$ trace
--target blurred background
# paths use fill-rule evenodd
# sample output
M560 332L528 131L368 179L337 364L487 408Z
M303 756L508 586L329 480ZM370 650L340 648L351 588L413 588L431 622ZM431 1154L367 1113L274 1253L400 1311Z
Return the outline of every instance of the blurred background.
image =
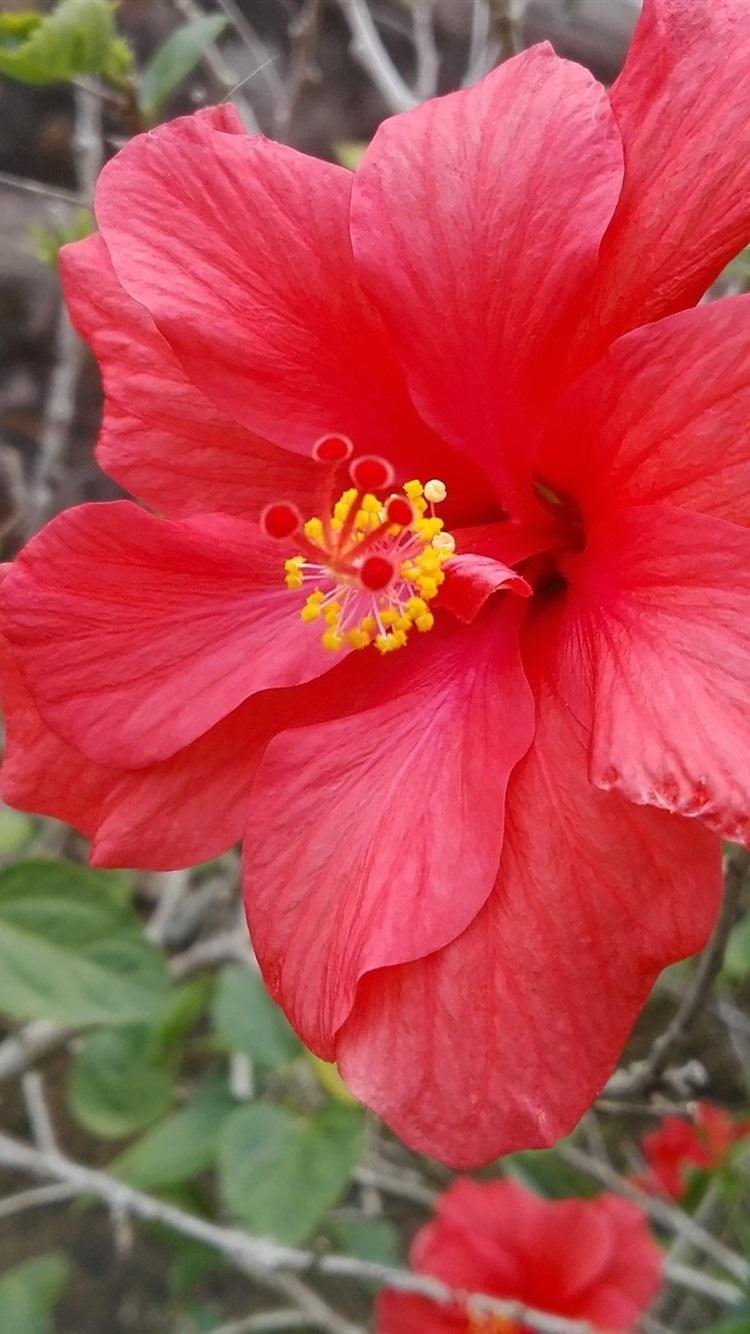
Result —
M61 1148L75 1167L103 1169L106 1179L35 1180L30 1165L0 1166L0 1334L236 1333L275 1328L352 1332L369 1328L375 1287L367 1263L407 1264L409 1241L452 1176L443 1167L406 1151L376 1119L354 1104L335 1072L306 1054L262 989L240 918L236 853L190 872L150 875L88 871L84 839L64 826L0 808L0 1132L44 1152ZM123 0L97 57L78 31L67 47L26 58L23 44L54 5L0 4L0 532L5 560L58 509L117 493L92 460L102 402L96 365L67 322L57 276L58 246L92 231L91 192L101 165L135 132L178 114L229 98L248 126L308 152L353 167L382 118L427 97L474 82L501 60L544 37L609 83L621 65L639 9L635 0ZM695 961L667 970L639 1024L620 1071L570 1142L553 1152L515 1155L478 1175L509 1173L550 1198L634 1189L669 1257L668 1281L643 1331L749 1333L750 1219L746 1203L750 1156L735 1130L750 1102L750 924L746 864L735 852L727 866L730 891L712 992ZM310 1273L303 1280L250 1271L225 1244L189 1236L191 1219L363 1262L358 1277ZM688 1153L676 1195L654 1177L654 1155L642 1141L670 1114L693 1126L703 1153ZM666 1056L654 1078L633 1079L631 1068L678 1015ZM745 290L747 262L740 256L718 283L716 293ZM116 1192L125 1181L158 1204L149 1220ZM723 1108L724 1130L714 1144L698 1104L703 1099ZM68 21L90 23L89 0L64 0Z

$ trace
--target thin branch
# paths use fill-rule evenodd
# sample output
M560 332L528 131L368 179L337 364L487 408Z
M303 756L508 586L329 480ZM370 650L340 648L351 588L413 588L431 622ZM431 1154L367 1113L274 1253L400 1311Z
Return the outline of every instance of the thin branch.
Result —
M636 1204L656 1222L678 1235L682 1235L694 1245L696 1249L707 1255L741 1283L747 1284L750 1280L750 1263L710 1234L687 1213L670 1205L659 1197L642 1191L614 1169L573 1145L563 1145L559 1151L561 1157L571 1166L582 1171Z
M57 1143L50 1111L45 1093L43 1077L36 1071L28 1071L22 1076L21 1087L30 1127L34 1141L41 1150L47 1152L57 1152Z
M249 52L265 82L276 107L284 106L287 96L284 81L276 67L274 59L235 0L217 0L219 9L225 14Z
M413 39L416 57L416 71L415 90L419 100L425 100L435 95L438 88L439 69L440 63L434 28L434 14L435 0L412 0Z
M719 1280L685 1265L667 1258L664 1268L665 1277L671 1282L684 1288L693 1293L698 1293L726 1306L737 1305L744 1300L746 1294L734 1284Z
M143 1220L158 1223L213 1248L236 1268L258 1282L290 1294L292 1285L299 1285L301 1273L329 1275L421 1295L441 1305L459 1305L476 1314L493 1315L522 1323L539 1334L597 1334L590 1324L534 1310L516 1301L505 1301L482 1294L458 1292L435 1279L350 1256L333 1254L318 1256L309 1251L286 1247L206 1220L131 1187L104 1172L74 1162L58 1152L46 1153L0 1133L0 1166L72 1185L78 1194L95 1196L111 1208L119 1208ZM320 1328L337 1329L337 1334L354 1334L353 1327L336 1316L337 1326L323 1323L322 1315L316 1322ZM296 1291L292 1299L300 1305ZM304 1289L307 1299L311 1290Z
M405 1176L397 1176L364 1166L355 1169L354 1178L361 1185L372 1188L384 1194L408 1200L430 1209L434 1207L438 1195L428 1187Z
M61 303L55 338L55 361L49 385L40 435L39 452L31 478L25 526L27 536L32 536L48 517L53 497L53 490L74 417L77 385L84 358L84 346L72 326L65 305ZM91 92L81 88L75 88L75 115L72 143L78 186L85 201L91 201L102 162L102 113L100 101Z
M352 35L351 52L369 75L390 111L396 113L409 109L417 105L418 100L404 81L383 44L365 0L339 0L339 5Z
M47 1020L32 1020L0 1043L0 1082L17 1076L48 1054L65 1044L73 1034L75 1030Z
M77 1193L76 1188L67 1183L57 1183L52 1185L33 1188L8 1197L0 1202L0 1220L13 1216L28 1209L47 1206L55 1203L66 1202L73 1198Z
M630 1072L618 1071L605 1089L621 1097L640 1094L657 1084L668 1063L674 1047L679 1043L703 1008L722 965L729 936L736 919L737 908L746 873L746 854L734 853L727 858L724 896L721 910L709 943L701 955L693 978L675 1014L666 1029L654 1042L647 1057Z
M300 1313L297 1309L271 1311L257 1314L238 1321L233 1321L214 1328L209 1334L269 1334L273 1331L299 1331Z
M81 194L58 187L54 187L32 179L18 176L4 171L0 171L0 185L24 192L45 197L72 207L82 208L86 206L88 201Z
M225 100L231 101L238 110L249 133L260 133L260 128L255 113L250 103L241 91L242 85L248 81L238 77L236 72L227 63L219 47L215 43L208 46L203 52L202 61L208 71L225 94ZM205 18L205 14L193 0L172 0L176 9L187 21L194 21L199 18Z

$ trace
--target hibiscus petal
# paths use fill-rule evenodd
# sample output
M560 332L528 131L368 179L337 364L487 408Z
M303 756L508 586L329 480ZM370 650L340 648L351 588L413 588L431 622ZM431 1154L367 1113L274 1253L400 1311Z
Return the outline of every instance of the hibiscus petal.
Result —
M90 837L95 831L102 802L120 776L119 771L95 764L59 738L44 723L23 680L13 653L5 637L0 634L0 698L5 728L5 739L2 769L2 799L11 806L62 820ZM2 566L3 578L11 567Z
M197 864L215 857L239 841L243 828L248 796L255 770L271 734L289 721L298 706L297 691L266 692L245 703L188 746L162 762L130 771L95 764L45 725L24 682L8 641L0 634L0 698L5 726L5 743L1 779L2 799L12 806L62 820L93 840L91 862L98 866L135 866L158 871Z
M587 776L586 731L548 686L539 686L536 740L512 776L508 793L502 861L495 891L466 931L450 945L415 963L371 973L360 983L353 1012L340 1033L336 1053L344 1079L355 1094L381 1114L412 1147L460 1167L473 1166L515 1149L549 1145L570 1130L607 1079L635 1018L661 967L702 947L710 932L721 896L720 841L695 823L678 821L663 812L633 806L617 795L592 789Z
M747 424L750 413L750 381L747 370L750 353L750 297L730 298L675 315L624 336L557 402L550 414L539 458L539 471L551 485L569 489L592 516L609 507L663 501L750 525L750 453L747 442Z
M191 382L144 307L131 299L117 281L103 239L97 234L61 250L61 269L68 304L77 329L91 344L101 366L106 393L103 425L97 448L98 462L119 484L159 510L175 517L217 511L256 519L265 505L281 498L305 507L318 482L316 465L257 437L217 409Z
M444 607L465 623L473 621L491 596L501 588L509 588L519 596L528 598L532 591L530 585L512 569L494 558L474 553L457 553L445 566L446 581L440 590L435 606Z
M750 239L750 139L745 95L750 45L750 9L745 0L646 0L624 69L611 90L612 105L625 148L626 174L617 210L602 246L595 336L604 345L622 332L694 304L725 265Z
M185 117L133 140L104 169L97 188L96 214L118 279L131 297L146 307L192 381L224 412L273 443L307 454L319 436L332 431L347 433L359 448L388 454L394 462L400 439L420 430L378 317L356 285L348 229L352 173L263 138L219 133L197 117Z
M218 856L240 840L253 779L267 743L276 726L276 714L263 693L244 703L196 740L167 759L142 769L121 772L99 811L91 856L93 866L137 866L162 871L194 865Z
M481 464L507 500L516 485L512 465L525 414L544 399L560 370L572 331L572 302L592 278L601 237L614 209L622 178L621 145L605 92L582 67L560 60L546 44L510 60L473 88L434 100L382 124L357 171L352 199L352 238L358 275L384 315L419 410L435 429Z
M604 789L615 788L630 799L703 820L712 829L741 843L750 840L750 788L747 759L750 735L750 531L720 519L661 506L647 506L614 513L590 534L586 553L571 571L581 635L588 643L594 679L591 779Z
M478 912L495 880L502 842L504 794L510 771L528 746L533 732L533 705L520 663L516 636L521 605L510 597L466 628L446 624L385 662L379 677L372 672L357 712L323 726L306 727L276 738L270 745L256 779L246 831L246 897L251 934L268 986L308 1045L330 1059L334 1033L349 1013L358 979L368 970L420 957L458 935Z
M391 1290L384 1290L378 1296L376 1305L378 1334L466 1334L467 1324L466 1312L457 1308L445 1309L427 1299Z
M57 517L21 552L2 587L7 633L40 713L54 730L96 762L117 767L139 767L165 758L206 732L253 693L270 687L295 685L331 668L333 657L320 646L318 634L298 618L303 595L290 592L284 584L283 553L252 524L220 514L168 523L126 502L82 506Z

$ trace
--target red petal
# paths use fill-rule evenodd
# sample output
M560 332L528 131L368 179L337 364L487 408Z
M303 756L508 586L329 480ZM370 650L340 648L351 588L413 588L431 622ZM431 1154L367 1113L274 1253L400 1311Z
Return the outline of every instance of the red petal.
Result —
M332 667L332 656L323 650L314 629L299 620L300 598L284 587L283 552L254 525L218 514L174 523L159 519L126 502L83 506L60 515L24 549L7 576L3 590L8 634L39 711L54 730L95 761L117 767L139 767L165 758L203 734L256 691L307 681Z
M746 371L750 357L750 298L739 296L681 313L622 337L554 406L543 444L538 468L549 484L570 490L593 517L607 507L662 500L750 525L750 455L746 427L750 414L750 382Z
M358 979L369 970L419 957L457 936L478 912L495 879L502 842L503 804L508 775L529 744L533 729L532 705L517 651L518 602L510 598L470 628L447 625L408 647L360 686L354 705L339 691L338 712L352 715L278 736L270 745L256 780L246 833L246 889L249 926L268 985L308 1045L330 1058L333 1035L349 1013Z
M632 800L701 819L712 829L740 842L750 839L750 781L747 761L750 731L750 532L722 520L659 505L613 513L590 535L587 550L571 576L577 599L578 626L594 665L594 714L591 772L593 781L605 789L615 788Z
M253 776L268 739L292 709L293 690L260 696L241 706L196 741L163 762L132 771L99 766L57 736L44 723L25 684L8 642L0 635L0 693L6 733L2 773L2 797L9 805L65 821L93 840L92 863L101 866L135 866L159 871L192 865L215 857L240 840Z
M410 405L380 321L355 282L348 225L352 173L262 138L218 133L197 117L185 117L132 140L103 171L97 188L96 213L117 276L129 295L146 307L191 379L223 412L275 444L307 454L321 434L340 431L351 437L359 451L386 453L393 463L411 447L407 436L425 435Z
M549 1145L572 1128L604 1083L658 972L668 963L700 949L709 935L721 897L720 841L698 826L591 789L587 776L586 733L548 687L539 689L537 733L533 747L514 773L509 789L501 869L494 894L461 937L424 960L371 974L360 983L354 1011L338 1037L337 1053L343 1076L356 1095L379 1112L412 1147L460 1166L473 1166L515 1149ZM542 665L552 648L542 645Z
M101 366L106 392L104 418L96 455L102 467L121 485L161 511L176 517L215 511L257 518L263 506L282 497L307 507L316 488L319 470L312 463L260 439L222 413L192 384L144 307L131 299L117 281L102 237L95 235L61 250L61 264L67 300L76 326L91 344Z
M465 1311L442 1308L435 1303L423 1298L385 1289L378 1296L376 1304L377 1334L467 1334L467 1319Z
M596 333L604 344L626 330L694 304L725 265L750 240L750 159L745 91L750 50L750 8L745 0L644 0L643 11L624 69L611 90L612 104L625 148L626 173L619 205L602 247Z
M471 623L494 593L502 589L507 589L524 598L530 596L532 591L528 583L512 569L492 557L471 553L457 553L445 566L446 583L441 587L436 604L450 611L465 623Z
M481 464L506 500L516 484L523 422L545 395L568 350L572 302L592 279L600 240L615 206L622 177L621 146L605 92L582 67L559 60L548 46L539 46L506 63L473 88L434 100L382 124L357 171L352 199L352 237L358 273L386 319L419 410L435 429Z

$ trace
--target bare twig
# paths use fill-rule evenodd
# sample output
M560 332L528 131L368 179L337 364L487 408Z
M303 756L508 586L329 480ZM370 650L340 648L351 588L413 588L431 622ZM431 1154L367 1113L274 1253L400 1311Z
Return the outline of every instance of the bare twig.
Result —
M430 1209L434 1206L438 1194L422 1183L410 1180L408 1176L398 1176L364 1166L355 1169L354 1176L356 1181L364 1186L371 1187L384 1194L408 1200Z
M675 1234L685 1236L696 1249L707 1255L741 1283L747 1284L750 1280L750 1263L710 1234L689 1215L658 1197L642 1191L611 1167L573 1145L563 1145L559 1150L561 1157L573 1167L582 1171L635 1203L651 1218Z
M352 38L351 49L354 56L367 72L380 93L388 109L393 113L401 112L417 105L418 100L404 81L383 44L365 0L339 0L340 7L349 27Z
M41 1059L67 1042L74 1030L48 1020L32 1020L0 1043L0 1082L17 1076Z
M698 1293L724 1305L732 1306L744 1301L745 1293L734 1284L716 1278L667 1258L664 1269L665 1277L672 1283L680 1286L693 1293Z
M65 1183L83 1195L90 1195L145 1221L157 1222L214 1249L236 1268L261 1284L281 1290L301 1308L299 1273L317 1273L355 1280L421 1295L441 1305L460 1305L478 1314L494 1315L523 1323L538 1334L597 1334L588 1323L540 1312L515 1301L505 1301L483 1294L458 1292L435 1279L351 1256L334 1254L318 1256L309 1251L285 1247L229 1227L223 1227L131 1187L104 1172L77 1163L57 1152L43 1152L0 1133L0 1166ZM330 1311L312 1291L304 1287L305 1298L314 1297L329 1315L313 1318L312 1310L303 1312L309 1321L339 1334L353 1334L352 1326Z
M305 0L299 12L288 24L290 47L286 102L283 110L277 113L277 125L288 135L305 86L318 80L320 76L315 60L315 55L321 12L321 0Z
M25 527L27 536L31 536L48 517L53 496L53 488L74 416L77 383L83 363L84 348L70 321L65 306L61 303L55 339L55 359L48 390L40 436L39 452L31 478ZM87 89L75 88L75 115L72 144L79 189L84 200L90 203L102 161L102 114L100 101Z
M236 72L230 67L216 44L211 44L203 52L202 60L207 70L225 94L225 98L234 104L241 116L247 130L252 133L258 133L260 129L255 113L250 103L241 91L243 84L248 81L238 77ZM194 0L173 0L175 8L189 22L206 16Z
M257 67L259 78L261 73L275 107L282 107L285 103L287 95L284 81L266 47L235 0L217 0L219 9L225 14L249 52Z
M74 1187L67 1183L57 1183L52 1185L33 1188L8 1197L0 1202L0 1220L13 1216L28 1209L69 1201L77 1193Z
M630 1071L617 1071L605 1090L621 1097L641 1094L655 1085L663 1074L674 1048L681 1040L703 1008L722 964L728 938L735 921L738 903L746 872L745 854L731 853L727 859L724 897L721 910L710 941L701 955L693 978L675 1014L666 1029L653 1043L647 1057Z
M51 186L41 182L2 171L0 175L0 185L27 193L42 196L67 205L80 208L85 207L88 202L81 194L56 186Z
M424 100L434 96L437 92L440 60L435 37L434 20L435 0L412 0L413 39L416 57L416 70L415 89L418 99Z
M297 1309L271 1311L254 1315L238 1321L233 1321L214 1328L209 1334L269 1334L273 1331L299 1331L300 1313Z
M30 1127L34 1141L43 1152L55 1152L58 1148L50 1111L45 1094L43 1077L36 1071L28 1071L22 1076L21 1087Z

